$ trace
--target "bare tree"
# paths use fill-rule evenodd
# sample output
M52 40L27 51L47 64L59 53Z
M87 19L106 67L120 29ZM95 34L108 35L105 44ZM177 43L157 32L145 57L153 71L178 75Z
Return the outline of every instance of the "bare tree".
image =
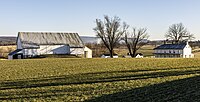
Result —
M173 24L169 27L168 31L165 36L166 38L171 40L175 43L177 44L183 41L186 41L191 40L195 38L193 34L192 34L186 29L182 23L177 23L179 24Z
M137 30L135 29L137 28L133 28L133 32L132 33L126 32L125 35L124 40L131 56L131 57L135 57L137 50L141 49L140 48L148 43L147 38L148 40L149 36L146 31L148 30L145 28L141 28Z
M109 18L108 16L104 16L104 22L100 19L96 19L96 27L94 29L95 33L96 31L97 36L101 38L102 41L106 47L109 51L110 53L110 57L113 58L114 53L114 49L121 39L121 38L128 28L128 25L125 23L123 23L122 27L121 25L120 18L118 17Z

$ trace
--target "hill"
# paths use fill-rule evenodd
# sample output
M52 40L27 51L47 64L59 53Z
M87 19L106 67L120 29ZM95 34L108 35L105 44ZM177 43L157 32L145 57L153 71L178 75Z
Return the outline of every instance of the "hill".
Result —
M7 37L3 36L5 37L0 37L0 45L15 45L16 43L16 37Z
M98 45L101 41L100 38L96 37L84 36L80 36L80 37L85 44L90 43L98 43Z

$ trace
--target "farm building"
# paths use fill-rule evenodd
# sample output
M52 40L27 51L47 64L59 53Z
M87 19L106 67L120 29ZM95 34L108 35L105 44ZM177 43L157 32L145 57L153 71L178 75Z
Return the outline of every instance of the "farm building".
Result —
M90 49L85 47L83 43L78 34L79 33L61 33L43 32L20 32L18 33L17 42L17 50L16 50L12 52L8 55L8 59L15 59L23 58L32 57L40 55L53 54L68 54L79 55L88 54L84 57L91 58L92 56L92 54Z
M103 58L110 58L110 54L104 54L100 57ZM118 56L119 55L115 54L114 53L113 58L118 58Z
M136 58L143 58L143 54L141 53L137 53L135 57Z
M179 58L177 57L186 58L193 58L194 56L192 53L192 49L188 43L187 41L187 43L179 44L164 44L159 46L155 48L154 49L154 54L156 58Z
M87 58L92 58L92 50L85 46L84 49L84 57Z

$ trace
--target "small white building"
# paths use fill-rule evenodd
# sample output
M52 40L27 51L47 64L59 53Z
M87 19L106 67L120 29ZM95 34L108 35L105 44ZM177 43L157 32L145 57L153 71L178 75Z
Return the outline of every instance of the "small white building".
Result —
M137 53L135 57L136 58L143 58L143 54L141 53Z
M84 51L84 58L92 58L92 50L85 46Z
M110 58L110 54L104 54L100 57L103 58ZM113 58L118 58L118 56L119 55L115 54L114 53Z
M8 55L8 59L19 59L23 58L32 57L40 55L55 54L64 54L81 55L86 54L88 55L84 57L89 57L91 58L92 54L90 50L89 52L89 48L85 48L85 47L82 40L80 38L78 34L79 33L66 33L44 32L20 32L18 33L17 42L17 50L16 50L12 52Z
M187 41L187 43L179 44L164 44L159 46L155 48L154 49L154 54L156 58L193 58L194 56L192 53L192 49L188 43Z

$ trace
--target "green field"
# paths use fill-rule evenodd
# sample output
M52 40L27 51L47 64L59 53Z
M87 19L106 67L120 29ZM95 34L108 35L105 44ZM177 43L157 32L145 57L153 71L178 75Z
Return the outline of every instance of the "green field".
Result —
M38 59L16 60L0 60L0 101L67 101L65 102L74 101L86 101L90 102L95 101L99 102L104 101L114 101L112 102L120 101L143 102L153 101L157 102L162 101L178 102L189 101L200 101L200 79L199 75L200 69L200 59L195 58L193 59L153 59L148 58L144 59L133 59L129 58L125 59L122 58L118 59L70 59L61 58L57 59Z

